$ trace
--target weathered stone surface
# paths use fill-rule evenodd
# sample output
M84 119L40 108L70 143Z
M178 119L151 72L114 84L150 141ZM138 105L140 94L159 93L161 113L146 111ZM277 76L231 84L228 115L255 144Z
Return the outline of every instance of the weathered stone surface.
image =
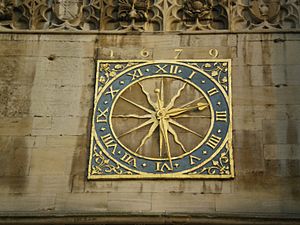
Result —
M34 212L36 211L41 212L45 212L49 211L54 210L55 206L55 195L53 195L45 193L36 193L34 194L2 194L0 196L1 200L0 203L0 207L2 212L20 212L25 211L31 213L29 212Z
M108 201L107 194L105 193L96 193L92 194L90 193L64 193L62 192L56 196L56 207L55 209L59 211L79 212L83 213L84 212L97 212L106 211L108 206Z
M264 158L267 160L273 160L278 159L282 160L286 159L292 159L299 160L300 158L300 146L295 144L277 144L279 145L273 144L269 144L271 145L264 145Z
M151 209L152 198L150 193L137 193L111 192L113 193L108 193L108 210L111 211L128 212L133 211L137 212L150 211Z
M177 212L186 213L207 212L205 213L215 212L216 208L215 201L215 195L206 194L208 195L190 193L154 193L152 197L152 211L157 212Z
M168 213L180 213L184 214L199 213L243 215L299 216L300 210L300 155L299 151L300 129L300 117L299 34L287 34L197 34L183 34L159 34L128 35L48 35L0 34L0 41L0 195L0 212L20 213L75 213L106 213L127 214L154 213L159 216ZM95 59L173 59L176 55L175 49L183 49L179 58L212 58L207 52L212 48L219 49L219 58L232 57L233 133L233 142L236 177L230 180L124 180L88 181L86 177L88 160L89 142L95 78ZM150 51L148 57L143 57L140 51Z
M263 131L264 143L267 144L299 144L300 136L300 121L298 120L264 120L263 125Z
M232 212L237 213L250 213L261 214L262 212L267 213L281 213L280 205L281 207L281 200L273 196L271 196L266 193L252 193L248 194L247 192L242 194L238 194L230 195L232 194L221 196L216 196L216 211L224 213Z

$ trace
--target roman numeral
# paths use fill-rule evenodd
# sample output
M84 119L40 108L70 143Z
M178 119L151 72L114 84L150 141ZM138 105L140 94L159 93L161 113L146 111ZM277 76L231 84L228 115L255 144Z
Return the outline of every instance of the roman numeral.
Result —
M121 157L123 158L120 158L121 160L129 165L131 165L135 167L136 169L136 158L126 153Z
M201 158L194 156L190 155L189 158L190 156L190 165L192 165L196 164L195 160L200 161L201 159Z
M179 72L182 72L180 71L179 70L179 66L175 65L162 65L164 66L158 65L154 65L159 69L154 73L161 73L176 74Z
M227 112L225 111L216 111L216 121L220 121L227 122Z
M162 172L173 171L172 165L171 167L168 163L156 162L156 171Z
M178 70L179 70L179 66L172 65L171 64L169 73L172 74L177 74Z
M194 78L193 77L196 73L197 72L193 71L192 72L188 78L190 79Z
M215 149L217 145L218 145L222 138L217 136L213 134L208 141L207 144L209 146L213 149Z
M134 80L142 76L143 76L143 74L141 70L142 69L136 69L138 70L134 70L133 73L128 73L128 75L132 77L132 80Z
M209 96L215 95L214 94L218 93L218 90L215 88L213 88L208 91L206 92L210 95Z
M99 108L98 107L98 111L100 114L96 116L96 122L99 123L106 123L107 121L108 108L103 111Z
M105 95L111 95L111 96L113 99L116 94L116 92L117 94L119 90L115 89L114 90L112 86L110 86L109 91L106 92Z
M108 135L101 136L101 138L104 144L107 149L107 151L110 147L112 151L111 151L113 155L114 155L117 148L117 144L116 143L113 139L111 135L112 134L106 134Z

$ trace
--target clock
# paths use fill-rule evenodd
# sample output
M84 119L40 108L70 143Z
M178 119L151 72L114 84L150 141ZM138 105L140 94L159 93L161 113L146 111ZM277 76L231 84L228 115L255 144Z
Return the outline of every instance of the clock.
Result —
M124 61L102 60L98 61L91 134L90 157L88 175L88 179L105 179L170 178L174 179L181 178L232 178L234 174L231 142L232 136L231 88L230 83L230 60L204 60L130 61Z

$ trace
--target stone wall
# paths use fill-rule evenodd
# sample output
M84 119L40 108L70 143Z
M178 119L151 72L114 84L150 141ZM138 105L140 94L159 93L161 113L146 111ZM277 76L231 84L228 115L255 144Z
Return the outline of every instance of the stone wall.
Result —
M44 218L43 223L68 221L70 223L110 223L114 222L159 223L179 221L189 223L205 221L206 217L219 218L219 222L226 221L230 218L282 218L284 224L288 223L284 218L296 223L292 218L300 218L300 62L300 37L298 33L164 34L108 35L102 34L17 34L1 33L0 39L0 223L38 221ZM215 48L219 50L219 58L232 58L232 70L233 122L233 143L236 177L231 180L140 180L90 181L86 180L95 77L95 59L110 58L110 50L114 50L114 59L131 59L142 58L140 51L145 48L151 52L149 59L172 59L176 48L183 48L181 58L209 58L208 49Z

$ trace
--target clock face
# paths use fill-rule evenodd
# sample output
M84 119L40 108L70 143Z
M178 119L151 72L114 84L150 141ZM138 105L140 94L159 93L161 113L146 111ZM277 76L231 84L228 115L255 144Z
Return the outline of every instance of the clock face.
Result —
M233 172L231 144L231 114L229 65L230 61L224 60L218 62L204 61L99 61L96 87L89 169L89 179L126 178L202 178L208 177L227 178L233 177Z

